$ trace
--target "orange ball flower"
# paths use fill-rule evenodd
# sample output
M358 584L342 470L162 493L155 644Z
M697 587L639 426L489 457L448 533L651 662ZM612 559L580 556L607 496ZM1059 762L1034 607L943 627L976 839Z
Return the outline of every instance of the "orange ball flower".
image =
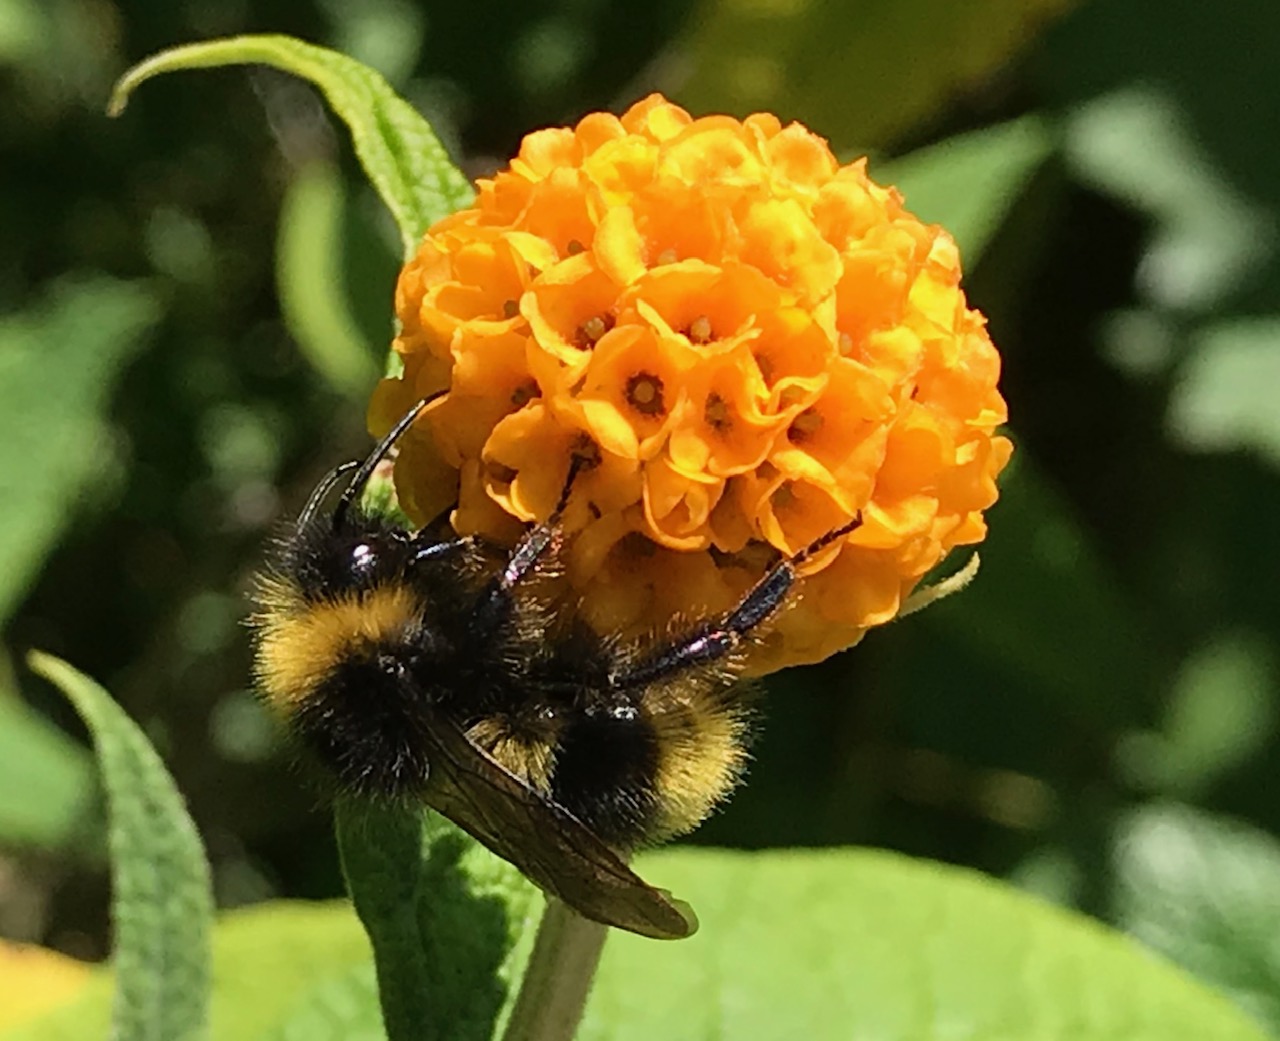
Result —
M371 428L381 434L420 397L448 388L404 444L394 472L401 506L420 524L454 503L453 527L507 544L553 511L574 454L590 454L565 514L567 573L587 621L604 633L667 631L673 618L706 616L729 609L778 554L792 554L860 513L862 526L805 564L805 580L748 664L755 673L822 658L857 642L867 628L892 620L919 581L956 545L978 543L1012 445L995 431L1007 415L997 384L1000 362L981 315L966 305L956 245L946 232L911 215L895 190L871 182L862 160L840 167L822 138L768 115L696 118L654 94L619 118L601 113L527 136L509 168L479 183L476 203L435 224L400 277L397 296L403 376L382 382L371 406Z

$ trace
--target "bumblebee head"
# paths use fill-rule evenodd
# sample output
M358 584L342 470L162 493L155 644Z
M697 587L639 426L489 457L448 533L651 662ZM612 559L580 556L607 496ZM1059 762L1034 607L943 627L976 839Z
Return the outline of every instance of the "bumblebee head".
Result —
M297 740L347 790L393 795L414 792L425 783L427 771L414 730L423 706L438 696L438 672L447 640L432 622L433 606L424 591L422 562L433 550L385 518L361 510L358 500L376 466L429 402L423 401L400 421L363 462L340 465L320 482L294 525L282 541L257 593L255 670L261 692ZM354 471L332 511L322 509L332 490Z

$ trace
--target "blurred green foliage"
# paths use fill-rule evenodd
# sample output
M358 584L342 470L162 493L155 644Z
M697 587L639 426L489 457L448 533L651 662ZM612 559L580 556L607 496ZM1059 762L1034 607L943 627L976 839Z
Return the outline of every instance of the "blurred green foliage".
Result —
M967 5L965 18L949 0L648 5L560 0L416 6L407 1L119 4L106 0L0 1L0 488L0 599L9 650L50 648L104 682L161 748L206 840L221 905L336 894L341 888L328 817L279 755L274 733L248 692L243 593L274 520L296 508L320 472L364 446L362 406L390 337L389 300L401 243L319 100L299 84L256 69L191 74L143 90L118 122L102 116L111 81L131 62L171 44L236 32L291 32L367 60L427 114L471 174L493 168L527 130L661 89L687 104L808 118L842 155L871 149L873 175L899 181L923 214L955 224L965 250L971 299L990 316L1019 450L991 522L982 575L966 594L869 637L853 653L775 678L751 784L692 841L743 848L866 843L980 868L1129 927L1279 1027L1280 972L1255 931L1280 890L1272 837L1280 831L1275 520L1280 507L1280 141L1280 9L1268 0L1236 0L1229 15L1193 0ZM106 891L93 840L96 796L73 716L40 682L7 667L0 677L0 932L92 956L106 949ZM1176 923L1133 896L1158 886L1185 915ZM1229 913L1194 916L1210 877Z

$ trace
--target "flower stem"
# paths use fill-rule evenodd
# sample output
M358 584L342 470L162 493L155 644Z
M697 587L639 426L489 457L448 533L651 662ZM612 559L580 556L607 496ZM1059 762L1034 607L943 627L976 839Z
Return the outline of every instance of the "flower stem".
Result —
M582 1016L607 933L607 926L584 918L558 900L547 896L547 903L518 995L502 1041L570 1041L574 1036Z

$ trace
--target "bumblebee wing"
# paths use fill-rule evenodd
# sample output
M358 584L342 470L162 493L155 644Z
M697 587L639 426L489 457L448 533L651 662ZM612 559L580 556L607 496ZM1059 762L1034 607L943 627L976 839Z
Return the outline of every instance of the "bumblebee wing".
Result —
M473 743L451 721L437 716L423 722L431 770L424 800L496 854L516 866L539 887L590 919L653 938L676 939L694 934L698 921L689 905L646 883L577 818L515 776Z

